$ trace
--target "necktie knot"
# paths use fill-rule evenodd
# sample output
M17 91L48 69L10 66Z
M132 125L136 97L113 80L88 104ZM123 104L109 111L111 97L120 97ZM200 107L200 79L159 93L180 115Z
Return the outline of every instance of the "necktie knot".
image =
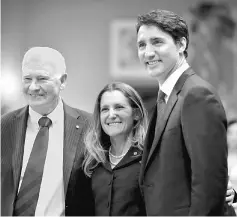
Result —
M47 117L41 117L38 122L39 126L42 127L48 127L49 128L50 127L52 123L51 119L50 119Z
M165 98L166 94L161 90L159 90L157 100L157 102L165 102Z

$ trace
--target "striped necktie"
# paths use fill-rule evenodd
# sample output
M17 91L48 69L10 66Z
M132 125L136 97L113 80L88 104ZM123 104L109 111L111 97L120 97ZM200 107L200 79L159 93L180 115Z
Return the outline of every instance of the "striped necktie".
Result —
M40 189L44 168L45 161L48 147L49 133L49 128L52 122L48 117L41 117L38 122L40 128L36 137L29 159L20 188L20 189L16 198L14 210L14 216L34 216L35 214L36 206L38 201Z

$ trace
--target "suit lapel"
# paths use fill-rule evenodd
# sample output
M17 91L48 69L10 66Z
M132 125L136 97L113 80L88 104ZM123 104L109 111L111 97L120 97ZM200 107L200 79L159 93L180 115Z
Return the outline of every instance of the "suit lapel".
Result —
M166 106L165 111L163 116L160 120L159 125L157 128L157 132L153 133L153 135L152 135L154 139L146 161L145 168L146 168L153 154L155 149L159 149L161 144L160 140L165 129L167 122L174 107L177 102L178 98L178 95L182 88L186 80L190 75L194 74L193 70L190 68L189 68L181 75L174 87L172 91ZM155 127L154 127L157 114L153 116L153 130L155 130ZM145 143L146 147L148 145L149 147L149 144ZM153 140L151 139L153 138L149 139L150 142Z
M137 147L132 146L128 151L126 154L121 160L114 168L114 170L120 169L126 167L131 164L132 164L137 161L141 161L142 151Z
M142 150L141 150L137 147L136 146L132 146L128 151L124 157L121 160L113 169L113 170L117 170L127 166L134 163L136 161L140 161L141 159L142 154ZM106 156L106 161L104 165L103 163L104 168L108 170L108 171L112 171L112 169L110 163L109 157L109 153L107 151Z
M82 132L82 130L84 123L79 117L80 117L79 113L75 110L64 104L64 119L65 117L64 124L64 141L63 160L63 164L64 184L64 191L65 195L66 195L68 184L74 161L76 153L83 151L81 150L77 150L81 148L80 144L81 144L82 137L80 136Z
M172 92L169 99L165 109L164 115L161 118L159 124L155 133L155 137L152 143L152 144L148 157L146 167L153 153L156 148L159 148L160 144L159 141L164 130L169 117L171 113L173 108L177 101L177 95L176 91L172 91Z
M146 137L144 143L144 147L141 166L141 170L140 179L143 175L146 164L149 153L153 142L155 131L156 124L157 108L157 104L156 104L153 109L152 112L151 117L149 121L149 124Z
M10 138L12 142L13 152L12 163L13 169L14 185L17 186L18 186L20 176L22 165L24 149L25 137L27 125L28 115L28 106L26 107L24 107L15 117L11 124L11 138Z

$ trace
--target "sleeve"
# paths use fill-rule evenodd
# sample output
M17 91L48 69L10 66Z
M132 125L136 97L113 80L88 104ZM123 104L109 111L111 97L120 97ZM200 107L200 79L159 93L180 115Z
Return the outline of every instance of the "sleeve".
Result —
M227 158L227 145L226 132L227 122L224 109L218 97L207 88L196 87L189 91L185 97L181 115L182 128L186 147L190 156L191 168L191 202L189 215L200 215L204 216L209 215L223 215L224 211L224 205L228 179Z

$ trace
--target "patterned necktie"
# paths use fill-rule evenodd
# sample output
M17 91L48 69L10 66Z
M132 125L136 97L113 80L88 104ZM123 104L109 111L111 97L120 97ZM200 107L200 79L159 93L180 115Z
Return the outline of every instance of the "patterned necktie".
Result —
M14 210L14 216L34 216L35 214L36 206L38 201L40 188L41 184L44 167L48 146L49 134L49 128L52 122L48 117L41 117L38 122L40 127L34 143L24 175L18 194L16 198Z
M156 126L156 130L157 132L157 128L159 124L159 122L161 118L164 113L164 110L166 105L165 98L166 94L162 91L160 89L158 93L157 104L157 115Z

